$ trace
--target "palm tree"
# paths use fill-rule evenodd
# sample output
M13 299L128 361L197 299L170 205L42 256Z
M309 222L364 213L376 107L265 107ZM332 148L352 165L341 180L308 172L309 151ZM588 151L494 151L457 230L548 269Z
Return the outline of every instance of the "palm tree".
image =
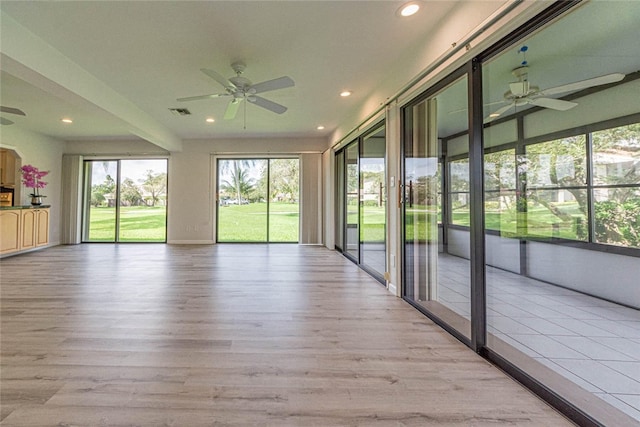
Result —
M248 175L248 170L255 164L255 160L248 159L246 160L239 160L221 161L219 162L221 174L228 172L231 174L231 180L223 180L221 188L230 192L235 192L237 205L241 205L242 195L249 192L253 186L253 180Z
M244 159L240 160L222 160L218 162L220 170L219 175L227 174L231 174L231 179L223 181L221 188L225 190L236 194L236 201L238 205L242 199L242 194L246 194L253 186L253 180L249 176L249 170L255 165L256 161L253 159Z

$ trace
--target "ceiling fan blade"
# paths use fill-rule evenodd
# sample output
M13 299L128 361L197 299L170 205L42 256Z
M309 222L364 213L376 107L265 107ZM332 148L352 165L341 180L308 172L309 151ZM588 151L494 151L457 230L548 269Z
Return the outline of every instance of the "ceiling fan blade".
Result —
M219 97L224 96L230 96L229 94L225 93L221 93L219 94L214 94L197 96L178 98L177 101L182 102L198 100L210 99Z
M201 71L208 76L215 80L220 84L226 89L232 91L233 91L238 88L230 81L215 71L214 70L202 68Z
M233 98L229 103L224 114L224 120L231 120L235 118L237 114L242 98Z
M14 124L14 122L10 120L3 117L0 117L0 125L9 125Z
M295 85L294 81L288 76L285 76L271 80L258 83L253 85L249 88L248 93L253 94L280 89L291 87Z
M557 94L572 91L576 91L596 86L617 82L623 80L626 74L618 73L611 74L605 75L590 79L580 81L546 89L539 92L539 94L545 96Z
M509 104L500 108L492 113L487 117L485 118L484 122L487 123L497 118L515 105L513 102Z
M548 98L534 98L528 100L528 103L534 105L541 107L557 110L564 111L568 110L578 105L577 103L562 100L558 99Z
M2 106L0 106L0 112L8 113L13 114L24 116L26 116L26 114L21 110L17 108L8 107Z
M259 96L251 96L247 98L249 102L253 103L261 107L278 114L282 114L287 111L287 107L282 105L266 99Z

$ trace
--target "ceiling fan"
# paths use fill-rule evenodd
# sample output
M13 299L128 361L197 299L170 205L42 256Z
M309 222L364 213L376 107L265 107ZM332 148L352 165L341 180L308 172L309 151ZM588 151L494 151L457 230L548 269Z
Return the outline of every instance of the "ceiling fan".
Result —
M287 107L259 96L257 94L269 91L281 89L294 86L294 82L290 77L286 76L254 84L249 80L241 75L247 67L243 62L234 62L231 66L236 73L236 76L227 79L215 71L203 68L201 71L222 85L225 91L221 93L180 98L176 100L181 102L208 99L220 97L232 97L227 106L224 116L225 121L235 118L241 102L244 101L251 103L278 114L282 114L287 111Z
M621 81L626 76L621 73L613 73L589 79L566 84L542 90L537 86L531 84L528 79L528 71L529 67L526 63L512 70L512 74L519 80L515 82L509 83L509 90L504 93L504 101L499 102L507 102L508 104L491 113L485 120L485 123L493 120L506 112L512 108L527 105L532 105L555 110L566 111L578 105L577 103L560 99L550 98L549 96L586 89L592 87Z
M25 113L21 110L17 108L10 107L0 106L0 112L5 113L13 114L22 116L26 116L26 113ZM9 125L14 124L14 122L4 117L0 117L0 125Z

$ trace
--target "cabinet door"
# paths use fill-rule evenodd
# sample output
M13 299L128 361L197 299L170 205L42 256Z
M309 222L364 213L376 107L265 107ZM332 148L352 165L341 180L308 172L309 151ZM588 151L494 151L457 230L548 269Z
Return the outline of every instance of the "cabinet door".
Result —
M20 249L20 222L21 216L19 210L0 210L0 254L8 253L16 251Z
M27 249L34 248L36 244L36 210L32 209L27 209L23 210L22 209L21 227L22 234L21 249Z
M49 209L39 209L36 213L36 246L41 246L45 245L49 243Z

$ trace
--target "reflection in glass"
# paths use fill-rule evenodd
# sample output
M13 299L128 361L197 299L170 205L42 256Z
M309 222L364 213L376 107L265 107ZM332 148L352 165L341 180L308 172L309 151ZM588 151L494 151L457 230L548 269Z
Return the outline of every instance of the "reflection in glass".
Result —
M451 220L452 224L468 226L470 222L469 213L469 158L449 162L449 173L450 191L449 193L451 209Z
M361 230L360 234L361 244L361 264L369 268L383 276L386 269L386 212L385 165L386 139L384 127L363 138L360 161L361 201Z
M466 75L433 97L407 108L405 125L404 164L404 260L405 264L404 295L455 329L463 336L470 338L470 269L469 258L470 238L468 230L451 229L447 226L449 219L442 215L442 200L448 200L451 223L469 225L469 177L468 144L465 132L468 128L466 109L467 103L467 82ZM451 149L451 154L459 158L448 164L447 186L443 187L440 161L443 150L442 144ZM450 190L442 196L442 187Z
M517 231L516 179L515 149L511 149L490 153L484 155L485 218L485 225L486 229L514 235Z
M595 234L595 241L599 243L627 247L640 248L640 205L640 185L633 187L620 187L598 188L594 190Z
M640 248L640 123L625 125L592 133L593 175L594 195L594 240L598 243L627 247Z
M640 357L631 351L640 332L640 310L637 251L640 246L640 130L636 98L627 95L640 89L640 79L617 85L597 86L576 94L548 94L552 98L565 98L576 104L567 110L526 106L511 109L485 127L484 143L493 153L485 153L485 249L488 349L565 399L602 425L636 425L640 420L639 404L620 391L623 386L636 397L640 390L639 376L625 367L640 366ZM590 2L515 44L483 64L484 118L498 107L488 103L502 99L511 71L521 63L514 52L523 45L539 55L529 61L532 83L545 88L574 81L592 79L612 73L634 73L639 66L640 46L628 33L637 27L640 2L619 2L614 10L607 2ZM599 29L600 22L618 22L616 34ZM513 162L498 158L496 154L515 155L516 159L515 186L512 177ZM499 127L518 129L516 140L502 132ZM576 68L576 51L588 52ZM590 29L577 35L576 26ZM617 246L605 250L597 243ZM603 62L604 57L621 59Z
M586 185L586 143L584 135L577 136L528 145L526 149L526 156L523 165L526 169L528 187L574 187Z
M341 251L344 250L344 236L345 214L345 150L342 150L336 153L336 177L335 220L335 245L337 249Z
M356 142L349 145L346 150L346 223L345 246L345 252L359 262L359 168L358 161L359 157L358 150L358 143Z

